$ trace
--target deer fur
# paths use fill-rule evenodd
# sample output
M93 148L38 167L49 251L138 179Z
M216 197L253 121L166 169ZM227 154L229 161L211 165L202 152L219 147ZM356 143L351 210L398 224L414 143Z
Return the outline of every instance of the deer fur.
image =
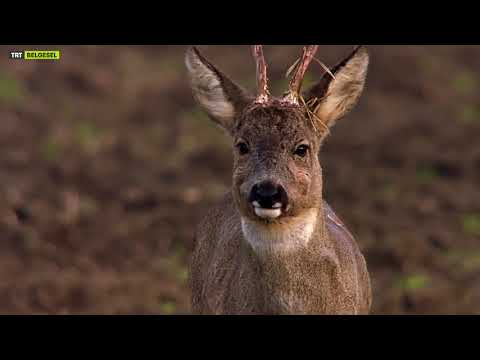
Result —
M194 48L187 50L186 62L195 98L213 120L230 134L233 141L234 159L232 188L205 216L198 227L190 271L193 312L197 314L368 314L371 306L371 288L366 263L354 238L322 197L322 171L318 156L321 145L333 124L353 108L363 90L368 64L368 55L364 47L358 47L331 70L334 78L327 73L303 97L299 96L300 79L284 98L271 98L264 82L256 99L229 79ZM259 207L251 199L253 186L269 180L284 191L287 200L269 208ZM257 64L257 73L265 75L263 51L254 47ZM311 58L317 47L304 50L304 58ZM304 72L308 63L297 66Z

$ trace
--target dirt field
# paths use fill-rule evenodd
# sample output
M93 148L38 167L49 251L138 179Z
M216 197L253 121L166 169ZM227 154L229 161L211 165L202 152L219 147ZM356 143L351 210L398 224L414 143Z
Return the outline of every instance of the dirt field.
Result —
M61 47L60 61L16 61L8 59L9 50L40 47L1 47L0 62L0 314L54 313L59 314L156 314L189 313L189 293L186 282L188 257L192 246L194 227L207 207L229 188L231 177L231 153L229 141L196 106L190 92L183 63L184 46L87 46ZM480 46L370 46L371 64L366 88L358 107L335 127L322 152L326 198L355 235L366 256L373 282L375 314L480 314L480 97ZM253 90L255 68L247 46L203 46L203 53L234 79ZM283 74L299 54L301 46L267 46L265 50L274 92L278 95L287 86ZM329 66L352 48L348 46L321 46L318 55ZM321 67L313 65L307 75L305 88L321 74Z

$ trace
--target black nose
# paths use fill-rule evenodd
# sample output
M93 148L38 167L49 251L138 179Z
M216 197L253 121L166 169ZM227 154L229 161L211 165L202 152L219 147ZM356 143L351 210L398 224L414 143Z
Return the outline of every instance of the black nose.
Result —
M263 208L272 208L277 204L281 204L282 207L286 206L287 202L287 194L282 186L271 181L264 181L254 185L251 191L250 198L250 202L256 202Z

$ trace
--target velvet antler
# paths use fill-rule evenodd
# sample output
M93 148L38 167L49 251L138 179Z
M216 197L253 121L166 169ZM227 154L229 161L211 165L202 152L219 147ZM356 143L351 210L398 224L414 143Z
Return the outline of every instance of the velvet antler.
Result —
M283 100L284 101L295 105L299 105L299 95L303 79L306 71L316 52L318 48L318 45L311 45L307 47L304 47L302 56L299 61L289 83L289 88L288 92L284 95Z
M264 58L262 45L252 45L252 51L256 64L256 72L257 90L257 94L256 103L264 103L268 102L269 96L270 95L268 90L267 79L267 74L266 63Z

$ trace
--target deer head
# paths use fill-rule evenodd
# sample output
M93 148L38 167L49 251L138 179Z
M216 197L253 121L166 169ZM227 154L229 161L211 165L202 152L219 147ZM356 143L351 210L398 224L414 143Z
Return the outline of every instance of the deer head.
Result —
M257 71L257 93L254 97L237 85L213 65L194 47L187 50L186 61L194 96L213 121L229 133L233 141L234 154L233 195L241 216L261 223L278 223L299 215L307 210L321 206L322 196L322 177L318 154L321 145L334 123L349 112L356 103L363 89L369 60L367 52L362 46L357 47L343 60L323 75L311 89L301 94L302 79L317 50L317 45L305 47L293 70L287 92L279 98L270 95L267 82L267 69L261 45L253 45L252 49Z

